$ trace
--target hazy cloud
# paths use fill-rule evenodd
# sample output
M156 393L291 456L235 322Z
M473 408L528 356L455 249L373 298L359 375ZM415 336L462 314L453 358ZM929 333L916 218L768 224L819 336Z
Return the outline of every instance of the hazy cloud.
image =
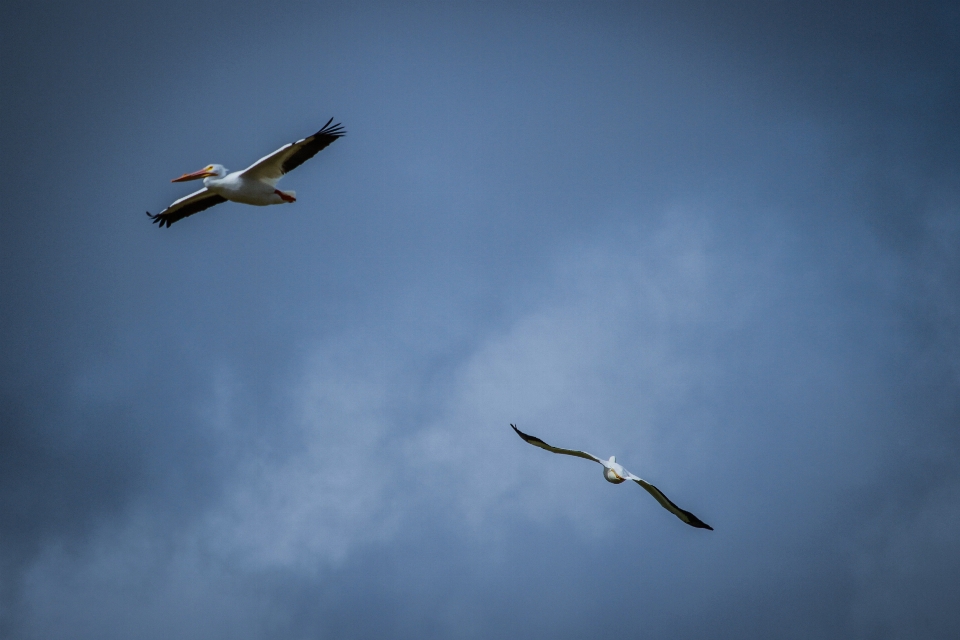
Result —
M0 636L15 638L579 637L602 634L690 637L954 637L960 506L960 294L956 10L936 5L735 3L690 5L366 5L198 6L173 3L142 8L109 3L79 8L33 5L3 7L1 166L12 194L3 206L0 271ZM300 198L296 206L256 209L228 203L159 232L142 216L183 193L167 179L212 161L238 168L331 117L344 121L349 135L284 179ZM554 444L612 455L717 529L709 533L686 527L634 485L609 486L596 466L524 445L507 426L512 422Z

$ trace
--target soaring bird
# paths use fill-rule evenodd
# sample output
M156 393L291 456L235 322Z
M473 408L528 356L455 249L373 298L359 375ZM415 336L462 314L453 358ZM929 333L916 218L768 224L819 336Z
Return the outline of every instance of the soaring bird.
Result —
M171 182L180 182L203 179L204 188L177 200L158 214L146 214L157 224L168 227L176 221L228 200L241 203L262 206L296 202L296 196L294 191L281 191L275 187L282 176L300 165L346 133L340 123L331 126L332 118L318 131L309 137L287 144L243 170L230 173L223 165L211 164L196 172L185 174Z
M693 514L678 507L671 501L655 486L625 470L616 460L615 456L611 456L608 460L603 460L587 452L559 448L549 445L539 438L521 432L514 424L510 425L519 436L528 443L551 452L584 458L600 463L604 468L604 478L615 485L628 480L633 480L648 492L666 509L675 515L686 524L698 528L713 530L713 528L699 519Z

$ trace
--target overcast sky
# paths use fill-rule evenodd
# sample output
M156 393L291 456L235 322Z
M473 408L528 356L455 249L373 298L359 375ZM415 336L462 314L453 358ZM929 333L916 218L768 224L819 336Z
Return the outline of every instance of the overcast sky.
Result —
M0 637L20 640L231 639L718 638L957 638L960 634L960 20L957 7L923 3L498 3L12 3L0 8L0 169L4 176L0 268ZM226 203L161 230L144 217L192 190L169 179L214 162L235 169L319 128L333 115L349 133L282 180L298 197L296 204L263 208ZM714 527L713 532L687 527L634 484L608 485L598 465L532 448L512 433L510 422L552 444L612 456Z

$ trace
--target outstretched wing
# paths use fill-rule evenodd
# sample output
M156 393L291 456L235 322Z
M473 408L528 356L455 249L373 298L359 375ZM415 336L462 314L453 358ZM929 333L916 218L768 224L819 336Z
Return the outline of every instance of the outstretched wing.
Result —
M226 201L223 197L211 192L206 187L202 189L177 200L158 214L146 214L161 227L168 226L181 219Z
M536 437L528 435L520 431L514 424L510 425L519 436L528 443L551 452L579 457L597 462L603 464L600 459L586 452L559 448L549 445L540 439Z
M311 136L286 145L272 153L262 158L242 172L243 176L275 184L283 175L299 166L337 139L344 136L345 132L340 123L332 125L332 117L324 127Z
M648 492L665 508L687 524L694 527L713 530L711 526L703 522L696 516L688 511L681 509L665 496L658 488L644 480L631 474L630 478L642 487Z

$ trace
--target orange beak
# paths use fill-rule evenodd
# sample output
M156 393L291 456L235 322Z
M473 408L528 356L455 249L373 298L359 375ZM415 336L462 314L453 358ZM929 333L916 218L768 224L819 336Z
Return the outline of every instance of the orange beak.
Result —
M191 173L185 174L180 177L171 180L171 182L181 182L195 180L211 176L215 176L217 174L205 168L204 169Z

